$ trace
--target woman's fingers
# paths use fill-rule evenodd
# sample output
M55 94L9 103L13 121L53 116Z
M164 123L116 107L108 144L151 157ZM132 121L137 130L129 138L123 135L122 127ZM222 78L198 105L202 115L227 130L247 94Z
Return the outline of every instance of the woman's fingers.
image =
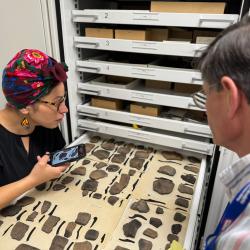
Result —
M49 160L49 156L47 155L42 155L44 156L40 157L39 162L41 164L47 164L47 163Z

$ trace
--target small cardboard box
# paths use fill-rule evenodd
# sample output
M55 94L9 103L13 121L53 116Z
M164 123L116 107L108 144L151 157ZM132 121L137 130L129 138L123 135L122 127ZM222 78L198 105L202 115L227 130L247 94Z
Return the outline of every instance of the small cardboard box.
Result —
M140 103L132 103L134 104L130 104L130 112L133 113L144 115L153 116L159 116L160 111L160 107L155 105L146 104Z
M174 90L175 91L180 93L184 93L191 94L196 92L200 90L201 90L201 86L193 84L176 83L175 83Z
M208 44L212 43L215 38L216 37L198 37L200 36L196 37L196 43L199 44Z
M161 41L168 40L168 29L159 29L153 28L155 29L137 30L122 30L116 29L115 32L115 38L118 39L133 40L152 41Z
M163 81L150 80L146 79L148 80L145 80L145 86L146 88L157 89L161 89L170 90L171 88L171 83Z
M122 108L122 101L117 99L106 98L102 97L92 97L91 100L91 106L103 108L115 110L121 110Z
M211 43L216 37L219 33L220 32L212 31L196 30L194 30L193 33L193 41L194 43L207 44Z
M114 38L114 33L113 29L99 28L85 28L85 36L89 37L106 38Z
M147 36L147 40L152 41L164 41L168 40L168 29L159 29L153 28L151 29L147 29L146 31L148 32Z
M196 122L203 123L207 123L207 118L206 113L202 111L188 110L185 115L184 119L185 121Z
M223 14L224 12L226 3L224 2L173 2L153 1L151 3L151 9L149 9L153 12L160 12L181 13L198 13L217 14Z
M105 76L101 76L91 81L91 84L104 86L109 87L115 87L119 88L126 89L132 88L139 84L140 80L139 79L135 79L128 77L123 77L117 76L107 75Z
M133 78L129 77L124 77L111 75L107 75L106 78L106 79L108 83L119 84L128 84L134 80Z
M117 39L134 40L147 40L148 36L148 32L145 30L125 30L115 29L115 38Z
M167 40L182 41L186 41L190 42L192 41L193 33L194 32L190 31L180 28L170 28L169 31L169 39Z

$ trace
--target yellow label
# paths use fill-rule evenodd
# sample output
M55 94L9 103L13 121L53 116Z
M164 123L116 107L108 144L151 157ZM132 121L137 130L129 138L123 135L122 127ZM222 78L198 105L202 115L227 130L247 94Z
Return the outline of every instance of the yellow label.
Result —
M170 250L184 250L183 246L178 242L174 240L173 242L172 240L172 243L169 249Z
M133 128L135 129L139 129L139 126L137 124L133 124Z

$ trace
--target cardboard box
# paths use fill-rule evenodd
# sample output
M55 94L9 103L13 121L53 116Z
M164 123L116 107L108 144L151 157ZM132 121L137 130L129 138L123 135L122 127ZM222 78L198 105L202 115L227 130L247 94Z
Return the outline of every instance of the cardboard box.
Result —
M106 80L108 83L119 84L128 84L134 80L133 78L129 77L124 77L118 76L108 75L106 76Z
M176 83L175 83L174 90L175 91L177 92L190 94L194 93L200 90L201 90L201 86L193 84Z
M148 88L157 89L161 89L170 90L171 88L171 83L163 81L149 80L145 80L145 87Z
M115 88L130 89L134 87L139 84L140 80L138 79L134 79L129 77L111 76L99 76L101 77L96 78L93 80L91 80L91 84L98 85Z
M85 36L89 37L106 38L114 38L114 31L113 29L99 28L85 28Z
M196 43L199 44L208 44L212 43L215 38L216 37L197 37L196 39Z
M160 112L160 107L155 105L146 104L138 103L133 103L135 104L130 104L130 112L133 113L144 115L153 116L159 116Z
M148 32L147 36L147 40L152 41L164 41L168 40L168 29L158 29L154 28L152 29L147 29L146 31Z
M121 110L122 108L122 101L117 99L106 98L102 97L92 97L91 100L91 106L103 108L115 110Z
M194 43L207 44L211 43L216 37L219 33L220 32L212 31L195 30L193 32L193 41Z
M116 29L115 32L115 38L118 39L133 40L152 41L161 41L168 40L168 29L155 29L137 30L122 30Z
M115 38L117 39L134 40L147 40L148 34L149 33L145 30L123 30L115 29Z
M195 122L207 124L207 118L206 113L202 111L188 110L185 115L184 120L186 121Z
M193 33L194 32L190 31L180 28L170 28L169 31L169 39L167 40L180 41L186 41L191 42L193 37Z
M223 14L225 9L226 3L222 2L172 2L152 1L151 4L151 9L149 9L153 12L160 12L181 13L198 13L217 14Z

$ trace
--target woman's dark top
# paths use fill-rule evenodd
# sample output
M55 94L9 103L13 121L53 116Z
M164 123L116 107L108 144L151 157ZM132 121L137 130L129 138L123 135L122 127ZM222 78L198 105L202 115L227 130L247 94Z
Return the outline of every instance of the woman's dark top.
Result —
M59 129L60 128L50 129L38 126L35 129L32 133L26 136L30 136L29 143L29 153L26 151L21 138L25 136L14 134L7 130L0 124L0 186L19 180L28 175L31 171L34 165L36 164L38 155L43 156L47 152L52 152L60 149L65 146L65 142Z

